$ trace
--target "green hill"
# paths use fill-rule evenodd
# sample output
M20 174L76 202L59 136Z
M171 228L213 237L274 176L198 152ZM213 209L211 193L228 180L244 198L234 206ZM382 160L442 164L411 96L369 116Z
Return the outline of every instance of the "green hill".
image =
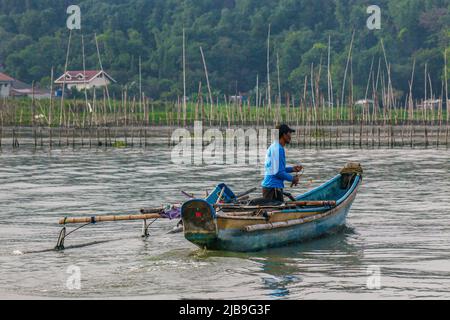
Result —
M409 91L408 82L411 76L413 61L416 60L416 76L414 80L415 98L424 95L425 63L435 92L440 94L444 71L444 53L450 42L450 2L446 0L376 0L382 11L381 30L370 31L366 26L368 1L344 0L199 0L191 1L169 0L79 0L82 13L82 30L73 32L69 64L69 69L82 69L81 34L84 34L87 69L98 69L98 63L94 35L98 36L104 68L120 83L136 91L139 71L139 56L142 60L143 88L147 95L156 98L173 98L182 94L182 29L186 28L187 42L187 72L188 92L192 94L198 92L199 81L206 83L199 47L204 49L214 96L252 91L258 74L261 87L267 83L266 58L268 28L271 24L271 76L273 92L278 92L277 70L279 65L281 92L303 93L305 77L310 75L313 67L316 75L321 74L319 81L322 92L327 92L327 71L328 39L331 39L331 66L334 91L339 95L353 31L355 35L351 67L347 79L355 84L355 98L364 97L371 64L377 71L380 64L380 78L387 73L380 42L382 38L391 70L393 86L399 96ZM0 0L0 62L6 73L27 82L35 81L46 87L50 81L50 71L53 65L58 74L63 73L68 39L66 9L72 2L57 0Z

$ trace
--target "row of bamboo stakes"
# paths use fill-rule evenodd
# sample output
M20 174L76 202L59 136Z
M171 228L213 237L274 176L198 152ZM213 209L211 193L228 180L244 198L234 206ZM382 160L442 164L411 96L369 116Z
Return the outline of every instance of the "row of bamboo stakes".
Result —
M337 126L304 126L296 127L297 131L293 138L292 145L304 148L336 148L340 147L361 148L400 148L407 147L444 148L449 149L449 127L429 126L420 126L404 124L395 126L372 125L365 125L361 122L357 125ZM168 146L173 146L171 135L172 131L169 127L162 131L156 132L150 128L105 128L38 128L22 132L16 128L8 129L0 129L0 150L10 146L13 150L23 146L34 146L34 148L42 148L46 147L53 148L69 147L76 148L121 148L126 147L137 148L146 148L161 143L161 138L167 141ZM167 137L161 137L162 133Z
M295 96L286 94L285 98L286 104L271 108L264 104L257 106L252 105L249 98L245 103L241 100L230 103L230 98L225 96L221 101L217 98L210 110L206 109L202 94L198 96L196 103L192 104L188 116L183 118L182 105L180 98L174 103L164 103L161 109L161 103L157 106L144 97L141 101L132 100L128 100L126 91L120 101L115 101L109 106L104 99L101 105L93 97L92 106L89 102L87 107L81 102L76 100L68 102L59 115L60 121L55 121L51 106L47 106L39 100L31 102L31 108L23 107L16 101L12 99L0 101L0 127L21 127L25 126L42 127L86 128L112 126L118 127L137 126L175 126L179 127L192 125L194 121L201 121L210 126L228 126L237 125L246 126L251 125L258 126L273 126L282 122L294 125L332 125L353 124L363 122L368 125L385 124L397 125L404 123L418 123L443 126L449 123L450 113L445 110L442 96L436 107L427 107L415 108L413 103L407 104L403 107L382 108L375 104L355 105L352 101L350 107L343 107L338 104L333 108L326 105L324 97L320 106L310 106L302 100L297 106ZM414 104L422 106L428 103L421 101Z
M136 146L147 146L149 137L158 128L165 127L170 140L171 130L181 127L191 127L195 120L201 120L205 127L232 128L236 127L251 128L272 128L283 121L298 129L296 139L298 145L316 147L348 145L361 147L366 146L448 146L449 116L445 111L441 100L437 108L417 110L407 106L390 110L366 105L359 107L343 107L331 108L323 104L319 107L303 104L296 105L294 96L286 96L287 105L269 109L264 105L257 107L251 105L249 99L245 105L241 99L228 104L229 98L224 97L225 104L211 109L205 108L201 94L192 109L191 117L185 120L181 111L182 103L180 99L172 104L166 104L164 111L155 111L154 105L145 97L139 102L134 99L128 100L124 91L122 102L118 104L113 103L110 109L104 98L102 107L88 112L74 101L60 117L63 121L60 127L47 121L50 110L47 114L43 106L39 103L39 114L36 118L36 105L31 113L31 132L35 147L47 145L51 147L68 145L95 146ZM24 108L16 105L14 101L4 99L0 104L0 148L3 140L10 137L13 148L20 147L19 138L30 138L29 130L24 125Z
M337 107L327 106L323 95L321 104L312 104L308 101L300 98L297 104L295 96L285 94L285 105L281 105L281 98L277 106L271 108L261 96L254 107L250 98L245 102L241 99L234 99L224 96L222 101L207 97L205 104L201 91L201 82L197 102L191 103L189 118L183 112L183 101L179 98L175 103L164 103L164 111L143 95L139 101L134 97L130 99L126 90L122 94L122 100L107 103L106 94L100 103L96 102L95 93L88 110L82 101L67 101L59 116L59 124L52 121L52 101L46 106L44 101L33 99L31 108L25 116L28 108L18 105L18 100L8 99L0 100L0 147L4 138L8 138L8 130L14 149L20 146L19 137L26 137L27 125L31 128L35 146L44 146L44 140L48 140L47 145L58 146L79 144L81 139L81 145L114 146L118 140L121 146L134 146L137 138L140 146L147 146L148 133L163 127L168 128L170 139L170 130L182 127L189 127L199 120L207 127L230 128L237 127L246 128L272 128L283 122L299 129L297 139L299 145L320 147L326 146L350 144L354 146L385 145L392 146L401 145L448 146L449 115L446 111L441 97L437 106L429 109L424 101L413 102L410 98L402 108L394 101L393 107L382 108L376 103L356 106L349 101L350 107L342 107L337 100ZM382 99L384 104L389 106L389 96L383 95ZM31 116L30 121L26 122L26 116ZM418 110L417 105L425 106ZM209 103L212 107L206 108Z

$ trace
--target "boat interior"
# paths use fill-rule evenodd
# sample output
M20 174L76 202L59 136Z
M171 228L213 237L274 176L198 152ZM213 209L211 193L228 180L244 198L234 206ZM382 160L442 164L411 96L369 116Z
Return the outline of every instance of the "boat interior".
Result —
M247 195L240 197L230 197L228 201L217 201L220 197L220 193L215 203L211 203L219 216L225 217L266 216L275 212L310 211L321 212L329 210L337 206L345 200L353 191L357 186L361 178L358 174L340 174L316 188L309 191L296 197L286 192L284 202L269 200L262 198L251 198ZM222 192L221 190L225 187L229 190L224 184L217 187L217 192Z

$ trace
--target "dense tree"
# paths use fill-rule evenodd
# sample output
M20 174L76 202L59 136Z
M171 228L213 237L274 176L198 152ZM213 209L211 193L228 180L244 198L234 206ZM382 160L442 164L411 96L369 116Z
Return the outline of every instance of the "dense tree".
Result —
M124 86L136 89L139 71L139 56L142 62L143 86L146 93L155 98L170 98L182 94L182 29L186 29L187 45L188 91L196 95L201 80L206 91L205 76L199 48L203 48L213 90L217 94L230 94L253 91L258 74L261 87L266 86L266 49L268 28L271 24L271 57L272 87L277 89L277 55L279 59L281 86L283 92L302 92L305 77L321 70L320 86L326 93L327 77L328 40L331 40L331 70L336 94L340 93L344 71L353 31L355 35L351 68L356 96L364 94L371 64L381 65L385 75L386 67L380 42L384 43L395 89L399 94L409 92L408 83L415 58L417 77L414 90L417 98L423 95L425 63L432 79L432 86L439 89L444 76L444 50L449 47L450 31L450 4L448 0L377 0L382 12L382 30L371 31L366 28L368 2L359 0L279 0L200 0L190 1L167 0L79 0L82 13L82 30L73 32L69 68L82 69L81 33L84 35L87 69L99 68L94 33L98 37L104 68ZM11 75L28 82L35 81L48 86L51 67L55 67L57 73L62 73L65 62L68 34L66 27L66 9L72 2L56 0L0 0L0 63Z

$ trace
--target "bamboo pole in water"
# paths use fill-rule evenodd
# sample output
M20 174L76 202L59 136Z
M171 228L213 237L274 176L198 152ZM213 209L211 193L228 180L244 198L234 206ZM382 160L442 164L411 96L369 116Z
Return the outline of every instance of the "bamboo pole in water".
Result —
M184 125L186 128L187 114L187 108L186 93L187 95L186 86L186 45L185 28L183 28L183 117ZM197 117L197 114L194 116Z
M82 47L82 58L84 77L83 76L84 84L84 90L85 102L84 113L85 113L88 107L88 100L87 87L86 74L86 70L85 51L84 40L84 36L82 33L81 37ZM83 128L84 126L84 119L83 121Z
M155 125L156 118L155 117L154 103L151 103L151 107L152 119L152 125Z
M3 132L3 110L0 109L0 151L2 146Z
M351 41L348 55L347 60L346 68L345 68L343 84L341 96L341 104L342 108L344 106L345 98L345 91L346 79L349 65L351 57L353 46L354 39L355 33L355 29L353 32Z
M34 91L35 85L33 80L32 85L32 91L31 114L32 119L31 120L32 126L33 128L34 144L35 149L37 146L37 141L36 122L36 112L34 95Z
M438 122L438 128L436 140L436 147L439 148L440 144L440 139L442 127L443 117L443 108L444 88L444 81L441 81L441 93L439 101L438 110L437 120Z
M330 67L331 63L331 37L329 34L328 41L328 45L327 64L327 103L328 108L331 112L330 117L331 122L330 120L331 125L333 125L333 107L331 104L331 97L333 93L332 94L331 87L331 71Z
M449 122L450 118L449 105L448 86L448 78L447 59L447 47L444 52L445 70L444 74L445 88L446 116L446 146L448 149L448 144L449 138L448 140L449 132Z
M51 69L51 73L50 94L50 99L48 115L48 126L50 130L52 126L52 121L53 97L53 91L54 73L54 68L53 65ZM51 145L51 142L50 143Z
M231 122L230 113L228 100L226 96L227 95L224 95L224 99L226 111L227 123L227 127L229 130L231 126Z
M277 78L278 90L277 109L277 124L281 124L282 120L281 109L281 87L280 72L279 59L279 55L278 51L276 55L277 71Z
M179 96L177 99L177 122L178 126L180 126L181 114L181 106ZM183 118L184 126L186 126L186 122L185 117L183 112Z
M98 41L96 32L94 35L96 46L98 59L99 65L103 74L104 71L103 66L100 53ZM111 113L111 104L109 92L108 85L108 81L105 81L105 85L108 102L109 110Z
M141 56L139 56L139 109L140 115L142 112L143 100L142 83L142 67ZM145 116L145 109L144 111L144 118Z
M271 25L270 23L268 28L267 47L267 105L269 112L271 109L271 91L270 72L270 43L271 29Z
M68 63L70 51L70 47L72 34L72 30L70 30L69 35L68 45L67 48L65 65L63 79L62 95L61 99L60 110L60 118L59 125L61 128L63 121L64 99L65 94L65 90L66 82L65 84L66 79L66 75L68 66Z
M214 121L214 115L213 108L214 102L212 98L212 94L210 85L208 71L206 63L205 58L202 47L200 45L200 50L202 58L204 68L207 84L208 92L209 96L210 108L210 126L212 125L212 121Z

